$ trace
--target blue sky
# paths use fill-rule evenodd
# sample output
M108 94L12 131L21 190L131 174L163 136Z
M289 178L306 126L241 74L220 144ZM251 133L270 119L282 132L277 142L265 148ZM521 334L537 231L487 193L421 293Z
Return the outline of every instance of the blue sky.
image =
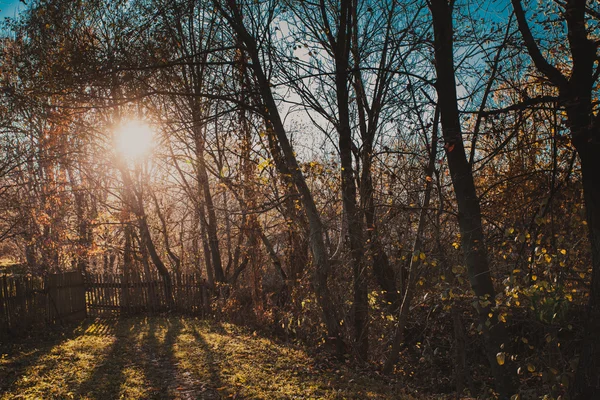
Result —
M18 0L0 0L0 18L9 17L11 17L15 15L19 8L23 8L24 6L25 5Z

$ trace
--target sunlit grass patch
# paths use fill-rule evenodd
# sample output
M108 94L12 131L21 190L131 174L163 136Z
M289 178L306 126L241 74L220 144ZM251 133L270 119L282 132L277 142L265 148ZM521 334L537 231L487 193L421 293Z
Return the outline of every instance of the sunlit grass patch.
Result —
M89 379L96 368L103 363L115 341L114 337L88 335L84 334L64 341L54 346L40 350L38 360L30 359L31 364L18 371L12 384L11 392L4 393L1 399L13 398L15 394L19 398L74 398L78 387Z
M185 326L176 354L180 359L181 365L198 376L208 374L219 387L221 393L225 395L264 399L279 398L321 398L325 399L350 398L361 399L368 398L379 399L398 398L399 389L365 377L341 365L331 370L320 370L315 365L315 361L304 350L278 344L268 339L255 336L244 330L229 324L222 324L218 328L205 325L201 322L188 322Z
M186 398L307 399L382 399L411 398L400 395L400 387L357 372L340 364L321 366L301 348L280 344L233 325L174 317L126 318L108 323L98 321L81 330L77 336L55 343L40 344L35 350L21 349L10 351L0 361L0 391L4 392L2 399L24 398L31 399L69 398L86 399L169 399Z
M119 398L150 398L156 390L147 381L145 372L138 366L135 365L125 366L121 373L124 379L119 388Z

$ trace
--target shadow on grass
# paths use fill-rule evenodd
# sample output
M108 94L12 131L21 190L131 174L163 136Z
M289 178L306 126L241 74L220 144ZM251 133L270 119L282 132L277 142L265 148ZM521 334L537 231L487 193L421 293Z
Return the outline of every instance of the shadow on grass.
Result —
M17 337L11 342L0 343L0 356L11 361L5 362L0 359L0 393L4 393L8 391L19 378L23 376L28 368L39 363L41 359L50 354L55 348L59 347L64 343L79 336L94 324L94 320L85 320L77 324L71 324L61 327L60 329L52 328L43 333L35 332L32 336L24 338Z
M125 380L125 376L122 372L128 363L128 356L135 345L135 337L142 333L143 325L135 323L138 321L127 319L119 319L113 327L109 322L110 320L101 320L97 325L86 331L85 335L92 335L109 336L116 336L115 342L113 343L109 352L103 360L94 367L86 381L81 383L76 391L77 395L100 399L105 398L107 399L120 397L121 387Z
M190 329L191 333L194 338L198 348L202 351L204 360L204 365L208 373L208 378L210 379L209 386L216 388L221 388L223 384L213 351L203 336L198 330L197 326L191 326Z
M159 395L171 394L178 388L177 360L174 353L178 335L179 335L182 329L180 318L171 317L166 319L161 319L159 324L154 318L149 321L149 326L148 333L142 342L143 360L142 366L148 382L154 392Z
M232 340L246 342L246 334L242 339L219 324L196 320L189 324L177 316L154 317L128 317L90 320L41 342L26 341L18 345L12 343L10 352L4 350L1 354L9 354L4 360L0 359L0 398L10 398L10 395L43 398L62 398L69 397L95 399L114 399L123 398L156 399L172 398L183 399L216 399L236 389L230 386L222 368L232 371L228 358L229 351L217 348L210 335L227 336ZM261 348L265 354L272 353L274 349Z
M142 398L166 398L174 390L173 386L176 381L176 363L173 351L176 340L181 328L180 320L167 319L157 322L157 318L125 318L119 320L114 330L115 340L110 351L101 363L97 365L86 380L79 387L76 391L77 395L95 399Z

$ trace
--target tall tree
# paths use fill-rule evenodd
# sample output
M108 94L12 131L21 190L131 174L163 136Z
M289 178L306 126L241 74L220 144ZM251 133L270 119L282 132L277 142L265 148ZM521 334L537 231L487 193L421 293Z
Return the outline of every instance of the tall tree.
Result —
M490 272L490 268L483 230L480 205L474 182L472 168L465 152L457 98L454 57L453 0L432 0L429 5L433 21L435 69L437 78L435 86L437 92L441 123L446 155L458 206L458 221L460 229L462 250L471 286L478 300L476 307L485 341L486 352L496 383L496 388L503 398L507 398L515 392L515 373L510 362L502 363L497 362L496 354L507 351L510 345L505 327L491 307L495 302L495 292Z
M589 7L587 0L569 0L559 3L566 26L567 41L569 45L569 75L565 74L558 68L549 62L533 35L522 4L520 0L511 0L526 49L536 69L559 91L559 105L565 109L572 142L580 159L589 239L591 247L592 261L592 269L587 322L574 384L572 386L573 398L583 400L600 396L600 307L600 116L594 103L594 89L600 73L600 67L596 66L599 41L595 40L593 30L598 22L588 25L590 15L597 19L598 13Z
M340 319L328 286L328 278L330 270L330 265L325 244L324 227L313 197L298 163L295 153L288 137L273 94L270 81L264 69L259 39L246 28L246 22L249 17L243 14L241 6L234 0L228 0L223 3L215 0L215 5L223 16L227 20L249 58L253 75L256 81L257 90L264 104L264 110L262 114L268 126L272 130L282 152L285 164L301 197L303 206L309 222L310 236L310 243L315 269L313 284L329 337L340 354L344 352L340 326ZM268 28L276 9L275 4L269 2L263 5L264 9L258 8L262 15L253 15L254 25L263 19L267 20L264 27Z

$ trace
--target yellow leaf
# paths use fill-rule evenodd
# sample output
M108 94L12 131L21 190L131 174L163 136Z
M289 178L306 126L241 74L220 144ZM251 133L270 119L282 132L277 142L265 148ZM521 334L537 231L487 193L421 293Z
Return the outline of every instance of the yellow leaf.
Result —
M455 274L460 274L464 272L465 270L466 269L462 266L460 265L456 265L452 267L452 272Z
M535 372L535 366L533 364L529 363L527 366L528 371L532 373Z
M566 249L561 249L560 252L562 255L566 255L567 252Z
M422 260L422 261L426 259L426 257L425 253L421 252L419 255L420 260Z
M503 352L498 352L496 356L497 363L502 366L505 362L505 353Z
M574 301L573 300L573 299L572 295L568 293L569 294L565 294L565 298L570 302Z

